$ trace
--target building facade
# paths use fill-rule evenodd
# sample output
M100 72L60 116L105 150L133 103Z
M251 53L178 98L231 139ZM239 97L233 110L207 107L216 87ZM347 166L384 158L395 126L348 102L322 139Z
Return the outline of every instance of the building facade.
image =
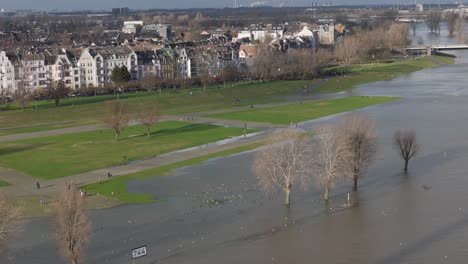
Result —
M7 55L5 51L1 51L0 54L0 92L3 93L7 93L7 94L12 92L16 89L15 78L15 68L12 61L10 59Z
M101 87L112 82L111 78L112 72L115 67L120 67L125 66L129 72L132 80L138 79L139 73L137 56L134 51L127 47L108 47L104 48L89 48L83 51L78 62L78 64L80 71L80 87L88 87L92 86L97 87Z

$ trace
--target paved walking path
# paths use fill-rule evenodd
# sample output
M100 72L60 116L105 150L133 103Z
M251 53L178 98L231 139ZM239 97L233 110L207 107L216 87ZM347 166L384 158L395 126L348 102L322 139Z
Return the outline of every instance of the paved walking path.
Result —
M212 114L232 112L252 109L251 106L241 106L232 108L207 111L169 116L163 116L160 121L184 121L196 123L207 123L215 125L235 127L239 127L243 128L246 124L248 128L263 129L277 126L266 123L247 122L235 120L225 120L203 117ZM66 134L77 133L97 130L107 128L103 125L95 124L97 125L91 125L71 127L51 130L35 132L0 136L0 142L9 142L18 140L35 138L39 137L54 136ZM292 102L279 102L269 104L255 105L254 108L266 108L294 103ZM308 97L301 101L309 101L314 100L314 98ZM139 124L136 120L131 122L131 125Z

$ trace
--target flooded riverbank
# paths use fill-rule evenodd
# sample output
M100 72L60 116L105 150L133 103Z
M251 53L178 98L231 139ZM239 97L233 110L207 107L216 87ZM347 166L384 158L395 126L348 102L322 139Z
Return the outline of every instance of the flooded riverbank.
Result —
M213 160L203 165L184 168L170 176L130 182L129 191L154 195L161 202L147 205L126 205L92 212L94 234L85 263L130 263L130 249L147 244L148 256L136 263L254 263L373 263L382 264L405 263L465 263L468 259L468 190L468 89L465 76L468 71L468 52L456 52L458 64L416 72L399 79L360 86L353 90L353 94L401 96L400 100L360 110L376 120L379 137L377 159L361 182L357 193L351 192L351 183L346 182L333 189L329 206L325 206L321 198L321 190L313 187L305 191L294 189L291 208L284 208L281 194L266 196L258 190L251 167L254 153L250 152ZM62 263L49 234L50 225L46 219L32 219L12 247L12 253L17 263ZM410 175L402 175L402 163L392 145L392 133L398 128L415 128L422 150L410 165ZM303 124L302 129L311 130L319 122L335 122L336 117ZM347 193L352 200L348 203Z

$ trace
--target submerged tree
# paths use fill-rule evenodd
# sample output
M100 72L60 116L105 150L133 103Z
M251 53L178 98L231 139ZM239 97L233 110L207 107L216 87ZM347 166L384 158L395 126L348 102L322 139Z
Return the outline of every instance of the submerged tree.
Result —
M309 180L310 167L311 161L309 153L309 141L303 137L302 131L293 128L279 131L271 135L268 139L268 145L259 151L256 155L254 163L254 171L258 178L261 189L267 192L274 190L278 188L284 191L285 195L285 205L290 206L290 196L293 185L298 185L305 187Z
M324 189L324 193L323 197L325 201L329 201L329 194L331 189L335 184L339 176L343 175L344 161L346 153L346 144L340 127L335 125L325 125L318 128L316 131L318 139L316 150L316 154L314 158L314 166L313 168L314 174Z
M375 126L374 122L364 115L360 114L352 114L345 117L340 123L343 134L346 152L343 161L345 175L353 180L353 190L357 190L357 186L358 180L364 172L369 166L373 160L376 152L377 140Z
M106 104L107 111L107 115L104 120L106 126L113 129L115 133L115 139L118 140L120 135L124 129L128 126L130 120L126 108L120 100L114 100L112 101L108 101Z
M77 264L82 257L85 249L89 241L91 233L91 222L86 212L84 198L73 183L70 188L66 188L61 195L55 207L54 225L55 231L55 237L63 256L73 264Z
M407 173L409 160L413 158L417 154L419 150L419 144L417 143L415 131L410 129L399 129L394 134L394 144L398 151L400 156L404 161L404 172Z
M446 14L448 30L449 32L449 36L452 37L453 37L455 31L457 30L459 21L460 19L460 14L452 11Z
M442 13L438 11L431 11L428 16L426 20L426 22L432 34L436 34L440 33L440 26L442 19Z

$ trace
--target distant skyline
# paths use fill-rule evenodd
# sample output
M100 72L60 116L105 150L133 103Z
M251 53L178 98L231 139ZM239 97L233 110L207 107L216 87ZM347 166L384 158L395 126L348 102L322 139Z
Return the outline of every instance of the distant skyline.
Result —
M67 10L109 10L113 7L128 7L132 9L171 9L175 8L179 9L190 8L213 8L234 7L234 0L198 0L194 1L188 0L119 0L55 0L0 0L0 8L8 10L26 9L47 10L53 10L53 9L66 11ZM414 4L415 2L428 3L438 3L438 0L425 0L421 1L407 0L376 0L336 0L334 1L324 0L237 0L238 5L247 4L255 2L264 2L268 4L277 6L281 4L288 6L310 6L312 2L325 3L332 3L336 5L365 4ZM440 0L440 4L447 3L455 3L455 1L444 0Z

